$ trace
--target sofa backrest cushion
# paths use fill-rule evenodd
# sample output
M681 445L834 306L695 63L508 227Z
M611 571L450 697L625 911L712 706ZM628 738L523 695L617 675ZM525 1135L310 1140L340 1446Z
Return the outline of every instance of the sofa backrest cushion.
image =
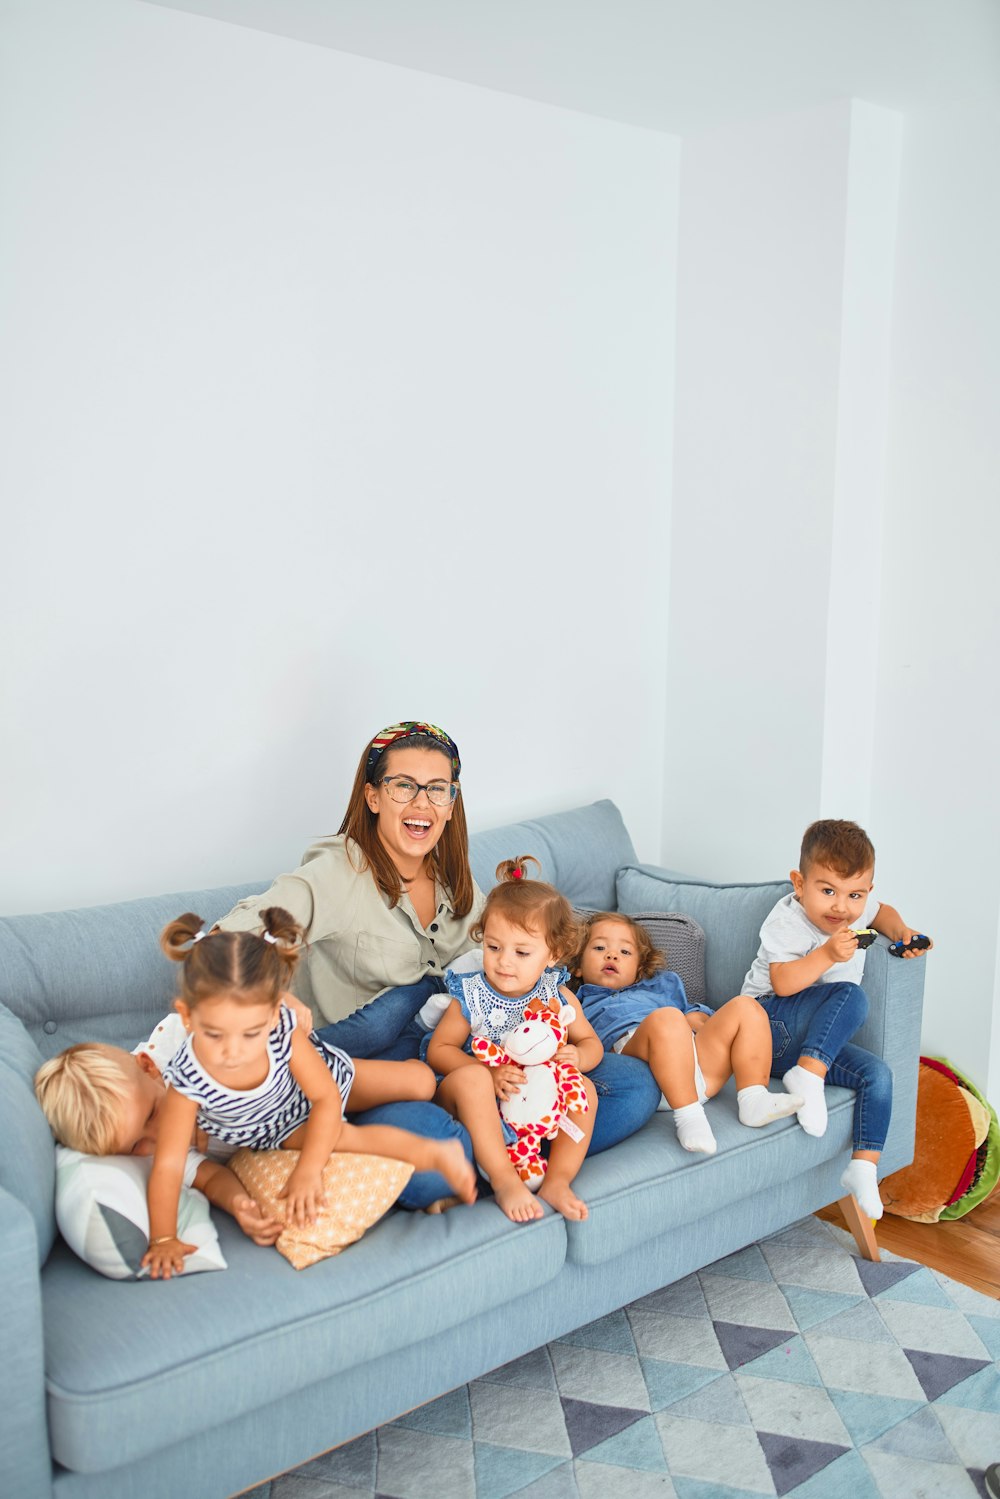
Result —
M159 950L158 935L167 922L187 910L202 915L208 924L225 914L239 899L267 888L262 884L191 891L57 913L0 918L0 1001L21 1019L44 1059L79 1041L100 1040L119 1045L132 1045L145 1038L171 1006L177 990L174 966Z
M530 853L541 863L540 877L556 886L574 906L603 910L616 908L615 876L619 866L635 861L635 850L615 803L604 799L591 805L473 834L470 838L470 858L475 879L486 892L495 884L495 868L504 859Z
M758 949L760 928L773 905L792 889L788 881L721 885L650 865L630 865L620 870L617 879L618 908L630 914L655 910L688 913L703 928L706 938L705 984L708 1004L717 1005L739 993L745 976Z
M0 1185L27 1208L34 1222L39 1264L48 1256L56 1232L54 1207L55 1171L53 1139L47 1122L36 1100L33 1089L33 1077L44 1060L18 1018L0 1003Z

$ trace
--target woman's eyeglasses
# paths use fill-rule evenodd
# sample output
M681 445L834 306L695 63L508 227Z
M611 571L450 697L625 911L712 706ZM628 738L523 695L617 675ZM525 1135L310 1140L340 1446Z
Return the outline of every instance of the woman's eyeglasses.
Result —
M458 783L436 780L429 783L418 783L414 780L404 776L391 775L382 777L382 782L393 800L400 803L408 803L414 800L421 790L425 791L429 802L434 805L444 807L450 805L454 800L458 792Z

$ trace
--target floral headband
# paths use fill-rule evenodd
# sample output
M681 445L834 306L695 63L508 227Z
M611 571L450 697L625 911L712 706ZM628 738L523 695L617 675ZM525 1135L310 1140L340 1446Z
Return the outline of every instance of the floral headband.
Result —
M402 721L384 729L373 738L366 762L366 774L370 782L374 781L373 772L386 749L407 739L417 736L427 737L439 742L451 761L452 779L459 780L461 765L457 744L440 728L427 722L415 721Z

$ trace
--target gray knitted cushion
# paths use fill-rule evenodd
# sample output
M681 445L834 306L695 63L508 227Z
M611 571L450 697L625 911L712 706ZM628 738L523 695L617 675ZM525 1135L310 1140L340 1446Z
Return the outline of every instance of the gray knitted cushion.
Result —
M693 1003L706 1004L705 961L706 938L702 927L685 913L630 913L627 919L636 921L644 927L654 944L667 957L667 966L681 977L688 999ZM592 912L576 909L575 914L582 919Z

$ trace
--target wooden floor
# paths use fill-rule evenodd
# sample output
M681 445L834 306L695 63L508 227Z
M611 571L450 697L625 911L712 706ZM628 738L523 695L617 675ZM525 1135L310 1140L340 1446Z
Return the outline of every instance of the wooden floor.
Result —
M875 1227L880 1248L926 1265L984 1294L1000 1299L1000 1188L980 1205L958 1220L934 1223L915 1222L885 1213ZM835 1203L816 1215L846 1228L839 1209Z

